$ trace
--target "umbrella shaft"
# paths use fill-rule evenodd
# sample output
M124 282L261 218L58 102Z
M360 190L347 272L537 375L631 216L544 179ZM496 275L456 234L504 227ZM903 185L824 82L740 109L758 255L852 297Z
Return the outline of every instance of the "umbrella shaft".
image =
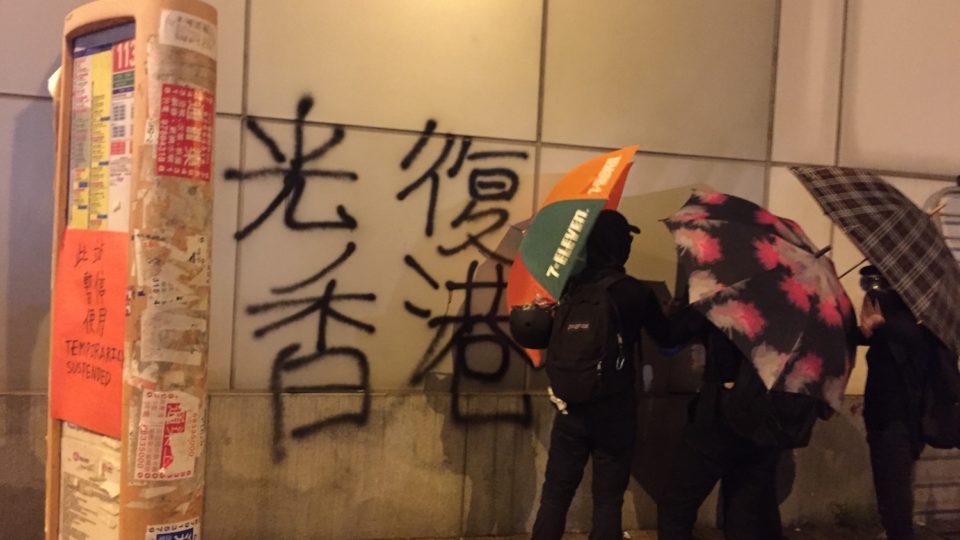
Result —
M854 265L838 276L841 278L841 279L848 274L869 260L865 257L862 259Z

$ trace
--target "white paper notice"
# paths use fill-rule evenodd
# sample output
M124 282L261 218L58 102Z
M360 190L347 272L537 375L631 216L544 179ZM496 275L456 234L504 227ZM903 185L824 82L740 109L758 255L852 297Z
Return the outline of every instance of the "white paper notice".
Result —
M161 45L169 45L188 49L205 55L216 60L216 27L208 21L181 11L169 10L161 10L159 34L159 41Z
M61 444L61 497L60 538L66 540L80 540L97 539L107 540L119 538L119 531L120 441L84 430L65 422Z
M193 476L197 458L202 450L200 434L200 399L185 392L173 391L165 392L144 390L138 427L134 476L137 480L152 481L181 479Z

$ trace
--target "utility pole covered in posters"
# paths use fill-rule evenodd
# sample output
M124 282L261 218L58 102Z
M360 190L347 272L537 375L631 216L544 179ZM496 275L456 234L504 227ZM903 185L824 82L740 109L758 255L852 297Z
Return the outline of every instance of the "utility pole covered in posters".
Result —
M217 15L212 7L197 0L100 0L75 9L65 19L61 76L56 91L57 129L54 246L46 511L46 538L146 539L199 538L202 512L212 213L212 157L215 105Z

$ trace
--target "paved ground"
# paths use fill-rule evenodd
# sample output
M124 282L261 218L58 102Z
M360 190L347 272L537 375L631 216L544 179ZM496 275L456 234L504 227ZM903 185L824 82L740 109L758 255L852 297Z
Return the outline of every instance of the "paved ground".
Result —
M853 529L837 527L826 527L812 526L808 528L796 528L784 530L783 540L877 540L884 538L878 528L863 528ZM927 529L919 529L915 540L953 540L960 537L941 535ZM696 532L696 540L724 540L721 532L715 529L705 529ZM628 534L631 540L656 540L657 536L655 532L649 531L629 531ZM523 540L529 538L528 536L511 536L507 537L470 537L461 540ZM587 540L588 534L568 534L564 536L564 540ZM419 539L423 540L450 540L448 539Z

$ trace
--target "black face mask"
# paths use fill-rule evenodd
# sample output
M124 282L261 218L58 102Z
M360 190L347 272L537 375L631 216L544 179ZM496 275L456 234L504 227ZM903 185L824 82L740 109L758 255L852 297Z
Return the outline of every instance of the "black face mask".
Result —
M629 225L626 220L612 212L604 212L598 219L587 242L587 266L592 268L609 267L622 267L629 257L632 240L632 234L638 230Z

